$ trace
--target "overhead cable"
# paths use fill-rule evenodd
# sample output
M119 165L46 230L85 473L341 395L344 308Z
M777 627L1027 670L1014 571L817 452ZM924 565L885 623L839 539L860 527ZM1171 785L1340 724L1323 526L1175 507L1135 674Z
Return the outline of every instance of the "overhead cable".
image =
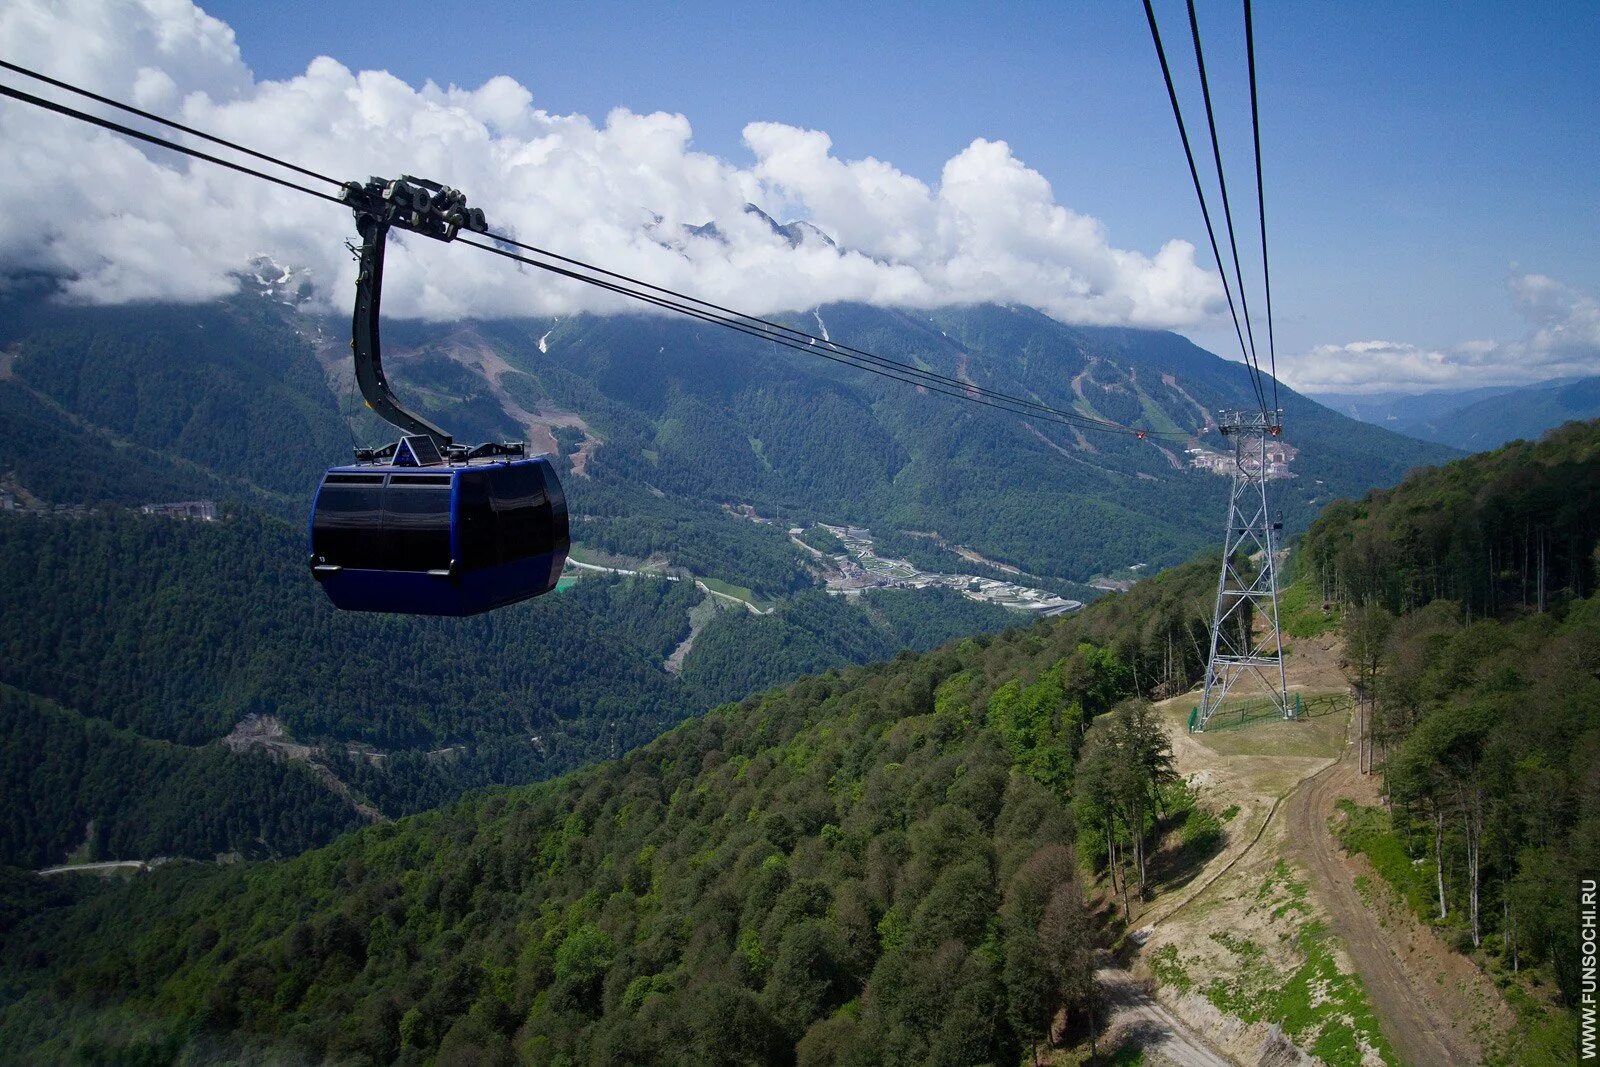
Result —
M1148 24L1157 54L1170 104L1175 118L1192 182L1198 200L1207 234L1228 304L1243 358L1262 411L1266 412L1265 396L1260 384L1257 370L1251 362L1243 331L1212 220L1169 64L1162 41L1151 0L1143 0Z
M1217 129L1194 0L1186 0L1203 102L1230 249L1239 296L1242 317L1249 346L1248 358L1254 364L1259 377L1260 367L1248 304L1247 289L1244 283L1235 230L1220 148L1220 140Z
M1269 348L1270 374L1272 382L1274 411L1278 410L1278 383L1276 371L1274 325L1264 201L1264 192L1256 68L1251 0L1244 0L1245 37L1249 83L1259 226Z
M1115 422L1094 418L988 388L966 380L942 374L809 333L763 317L743 313L716 303L559 254L543 248L491 233L490 237L504 244L681 300L687 301L713 311L732 316L761 328L764 333L778 333L807 343L859 358L924 379L952 386L998 400L1021 405L1054 415L1063 415L1095 428L1122 431L1131 429Z
M339 197L312 189L239 163L227 160L201 151L68 106L24 92L13 87L0 84L0 94L72 118L148 143L169 149L321 199L343 204Z
M158 123L185 133L313 178L339 186L344 184L336 179L191 127L187 125L134 106L71 84L0 58L0 68L32 78L55 87Z
M856 358L774 333L736 319L609 281L465 237L458 237L457 242L560 276L576 280L711 324L717 325L788 348L919 388L1010 413L1017 416L1065 425L1139 436L1186 438L1190 435L1141 430L1107 421L1089 419L1078 413L1025 401L1015 402L988 399L978 390L956 379L949 379L957 388L947 388L936 382L902 375L884 367L859 362ZM1024 409L1016 403L1024 403L1037 410ZM907 366L889 361L897 370Z

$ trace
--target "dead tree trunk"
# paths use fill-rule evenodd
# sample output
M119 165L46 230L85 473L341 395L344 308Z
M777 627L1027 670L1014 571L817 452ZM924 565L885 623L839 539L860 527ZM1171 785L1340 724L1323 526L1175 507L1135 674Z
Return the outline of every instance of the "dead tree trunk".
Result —
M1469 921L1473 948L1481 947L1480 882L1480 860L1483 825L1481 792L1475 786L1467 786L1461 792L1461 802L1467 857L1469 892Z
M1445 891L1444 864L1442 854L1445 824L1443 807L1435 803L1434 807L1435 837L1436 876L1439 907L1439 920L1444 921L1448 916L1448 909Z

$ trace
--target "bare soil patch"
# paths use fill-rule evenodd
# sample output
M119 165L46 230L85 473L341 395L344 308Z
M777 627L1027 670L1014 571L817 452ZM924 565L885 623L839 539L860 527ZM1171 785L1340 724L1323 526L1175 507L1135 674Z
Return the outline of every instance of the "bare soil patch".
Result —
M389 820L381 812L358 798L353 791L326 766L315 758L315 750L310 746L294 741L281 721L270 715L251 714L242 719L220 742L233 752L244 752L256 748L279 759L303 763L325 786L348 802L354 810L370 822L385 822Z

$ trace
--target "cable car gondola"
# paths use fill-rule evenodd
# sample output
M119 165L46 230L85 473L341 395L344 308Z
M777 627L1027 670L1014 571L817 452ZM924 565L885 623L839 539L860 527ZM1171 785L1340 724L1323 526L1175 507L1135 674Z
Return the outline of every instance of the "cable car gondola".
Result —
M552 591L561 575L570 544L566 497L548 457L527 457L522 443L457 444L444 430L399 406L382 373L378 328L384 248L391 225L449 242L463 226L481 233L487 229L481 211L467 209L461 193L406 175L394 183L377 178L344 186L343 199L353 207L362 242L352 334L357 382L369 408L407 434L394 444L374 449L356 449L356 463L330 468L324 475L313 505L310 527L311 572L334 604L340 609L455 616L472 615Z
M568 523L563 491L548 458L474 460L454 465L412 460L433 444L427 436L401 440L398 461L335 467L325 474L314 506L311 532L313 572L334 604L344 609L447 615L473 614L551 591L561 574L568 548Z

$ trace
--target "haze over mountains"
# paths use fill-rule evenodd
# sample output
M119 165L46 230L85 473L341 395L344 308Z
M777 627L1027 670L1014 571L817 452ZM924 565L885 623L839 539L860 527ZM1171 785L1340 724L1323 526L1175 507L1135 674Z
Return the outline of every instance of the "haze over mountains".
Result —
M1522 386L1486 387L1415 394L1382 393L1366 394L1318 394L1316 399L1335 410L1400 433L1470 451L1483 451L1517 439L1536 440L1546 431L1567 422L1600 418L1600 377L1574 378L1568 377Z

